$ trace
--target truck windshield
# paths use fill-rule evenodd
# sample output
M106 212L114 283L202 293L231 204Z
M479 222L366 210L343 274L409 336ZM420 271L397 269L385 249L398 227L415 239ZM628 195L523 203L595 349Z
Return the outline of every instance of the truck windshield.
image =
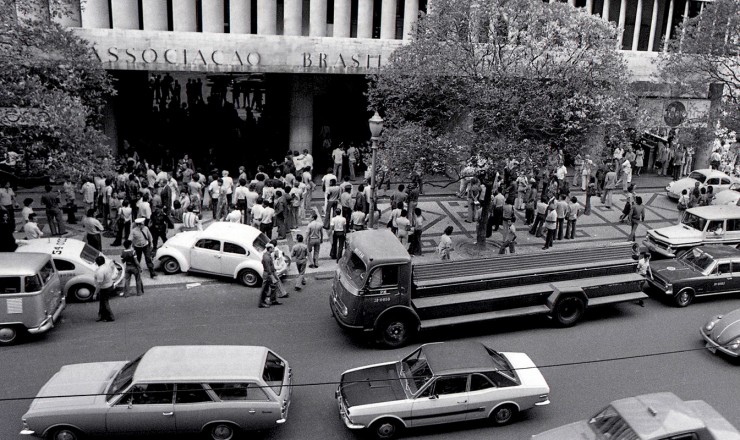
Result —
M608 406L589 420L588 424L600 439L619 440L641 440L629 425L612 406Z
M703 231L706 225L707 221L706 219L698 216L692 213L686 212L685 213L681 221L682 225L683 224L699 231Z
M697 248L695 248L690 251L685 253L680 259L681 260L703 272L713 266L714 262L713 258L709 255Z
M350 278L356 286L361 287L364 283L367 270L366 266L362 259L353 252L352 252L349 258L346 259L346 271Z
M410 394L414 394L420 389L432 378L433 374L424 354L420 348L401 361L400 375L404 380L406 389Z

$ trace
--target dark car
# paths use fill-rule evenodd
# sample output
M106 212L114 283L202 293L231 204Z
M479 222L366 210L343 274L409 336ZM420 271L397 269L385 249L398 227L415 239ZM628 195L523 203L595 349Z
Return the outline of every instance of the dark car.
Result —
M647 276L647 280L650 286L660 291L664 295L672 299L677 307L687 307L696 296L714 295L734 293L740 291L740 250L733 247L720 245L694 247L676 260L653 261L650 265L651 269Z

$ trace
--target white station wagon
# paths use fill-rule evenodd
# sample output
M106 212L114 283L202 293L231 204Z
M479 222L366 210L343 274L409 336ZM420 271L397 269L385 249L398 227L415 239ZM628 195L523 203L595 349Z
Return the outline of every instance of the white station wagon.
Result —
M42 253L50 255L60 278L63 292L66 298L81 302L86 302L92 300L95 289L94 273L98 266L95 263L96 256L102 255L106 258L106 262L112 265L114 272L113 276L114 286L118 285L124 277L124 272L121 265L105 256L99 251L80 240L65 238L50 237L30 240L19 240L19 245L15 253Z
M644 244L651 252L654 257L665 257L672 258L680 255L685 251L696 246L708 244L717 244L736 245L740 244L740 206L728 205L713 205L691 208L685 211L680 223L676 225L657 229L648 230Z
M339 387L336 393L340 414L346 426L351 429L367 429L378 439L394 439L403 428L440 424L487 418L495 425L503 425L511 422L519 411L549 404L549 386L530 358L525 353L499 353L478 342L427 343L400 361L373 365L345 371L342 375Z
M202 231L191 231L181 232L169 239L157 251L155 258L156 263L167 274L190 271L229 277L237 280L249 288L261 285L263 270L261 260L265 247L269 241L267 237L257 229L243 224L227 222L215 222ZM285 273L277 273L281 276Z
M212 440L231 440L241 431L266 429L282 425L287 419L292 389L292 371L285 360L266 347L201 345L197 346L155 346L134 361L88 363L63 366L41 389L23 417L23 428L20 434L56 440L77 440L87 436L127 436L201 433Z

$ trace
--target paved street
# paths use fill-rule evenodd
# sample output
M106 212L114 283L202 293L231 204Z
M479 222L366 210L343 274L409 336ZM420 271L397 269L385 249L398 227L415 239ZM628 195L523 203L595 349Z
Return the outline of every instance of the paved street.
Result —
M587 320L572 328L556 329L544 318L516 319L423 334L421 341L476 339L502 351L525 351L541 368L551 387L551 406L535 409L510 426L494 429L478 423L409 431L404 439L528 439L532 434L589 416L612 399L649 392L669 390L684 398L705 399L737 425L739 419L737 367L703 350L697 328L711 315L740 307L740 299L735 298L700 301L683 310L649 300L644 307L628 304L587 312ZM381 350L366 344L362 338L351 338L337 327L330 316L327 298L331 282L311 279L309 288L286 299L284 305L265 309L257 309L258 290L218 283L192 288L150 288L144 297L117 298L111 303L117 319L114 323L95 323L97 304L69 304L62 323L45 337L0 350L0 370L4 381L0 399L33 396L42 384L63 365L68 363L131 359L153 345L182 344L255 344L269 346L288 359L293 367L297 384L334 382L345 369L379 361L398 359L413 349ZM288 422L282 427L254 438L311 440L359 438L341 424L333 397L335 385L297 386ZM0 400L0 440L20 439L20 419L30 402L25 400ZM645 357L653 352L689 350L679 354ZM636 356L620 361L597 362L604 359Z

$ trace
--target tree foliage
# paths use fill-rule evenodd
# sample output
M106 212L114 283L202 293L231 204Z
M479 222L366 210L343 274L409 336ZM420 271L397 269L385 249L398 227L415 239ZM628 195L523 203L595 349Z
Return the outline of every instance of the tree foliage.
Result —
M724 127L740 133L740 3L736 0L717 0L705 3L703 11L699 16L688 19L681 25L669 44L668 50L659 61L663 79L677 86L684 92L692 92L699 96L706 96L709 84L723 84L722 110L718 116Z
M98 61L91 57L91 51L87 43L50 19L32 19L26 10L19 15L13 1L1 0L0 5L0 66L0 108L12 108L29 111L30 119L21 125L0 125L0 137L4 146L17 150L33 168L26 171L40 173L39 168L50 175L93 173L107 167L110 160L110 151L100 125L103 106L106 98L114 93L110 78Z

